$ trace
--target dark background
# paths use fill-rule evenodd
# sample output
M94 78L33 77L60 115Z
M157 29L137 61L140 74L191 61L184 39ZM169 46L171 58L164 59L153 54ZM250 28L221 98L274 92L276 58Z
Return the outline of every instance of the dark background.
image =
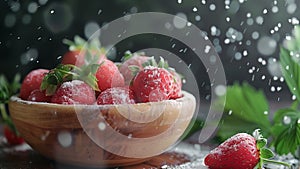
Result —
M300 12L297 8L300 4L298 0L250 0L246 1L238 0L199 0L141 1L123 0L107 1L91 0L87 1L71 0L40 0L34 1L0 0L0 23L1 27L0 36L0 50L1 54L0 73L11 79L15 73L20 72L23 77L31 70L37 68L52 68L59 63L60 57L69 49L62 42L63 38L73 39L74 35L79 35L84 38L88 38L84 32L87 24L92 22L100 27L106 23L128 14L140 12L162 12L176 15L181 12L187 17L188 21L194 24L204 31L215 46L222 61L229 84L246 81L257 88L262 88L271 101L291 100L291 96L284 82L280 81L280 72L278 68L278 58L279 48L286 35L290 35L294 24L290 19L300 17ZM112 59L118 62L126 50L136 51L145 48L160 48L176 53L185 46L178 41L165 36L146 34L129 38L116 45L116 56ZM200 86L200 94L204 99L209 94L210 86L206 72L201 62L191 60L191 69L194 73ZM194 54L186 51L182 57ZM240 40L231 35L243 36ZM225 43L226 39L231 39L230 43ZM171 47L176 42L176 48ZM217 28L216 33L213 28Z

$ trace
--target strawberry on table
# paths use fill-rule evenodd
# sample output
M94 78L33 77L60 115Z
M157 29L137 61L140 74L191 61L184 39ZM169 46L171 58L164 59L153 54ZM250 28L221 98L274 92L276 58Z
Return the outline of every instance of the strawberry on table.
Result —
M32 71L28 74L27 74L23 81L21 85L20 92L20 98L27 101L28 97L33 90L39 89L41 84L44 77L49 71L50 70L44 69L37 69Z
M173 76L170 72L163 68L160 68L152 66L146 66L143 70L138 73L135 77L132 84L132 88L135 94L135 96L138 102L154 102L171 99L170 98L173 88L172 84L174 80Z
M103 59L102 61L101 59L101 64L96 73L97 83L100 90L101 91L103 91L109 88L115 87L119 87L124 86L124 78L123 76L118 69L118 67L111 61L107 59Z
M97 99L97 103L98 105L109 104L133 104L135 103L134 98L133 92L128 88L126 87L115 87L107 89L106 90L100 93Z
M73 80L71 81L65 82L60 86L52 97L51 100L52 103L63 104L86 104L90 105L95 103L96 99L94 90L88 85L82 81L78 80Z
M4 129L4 135L6 139L8 144L13 145L18 145L24 143L24 139L16 133L16 132L6 125L5 124L3 131Z
M263 138L258 129L254 131L253 136L245 133L240 133L233 136L224 142L213 150L205 157L204 161L205 165L212 169L253 169L256 165L260 169L262 169L264 162L277 164L282 165L289 166L288 164L281 162L270 160L274 155L272 151L266 148L267 140Z
M137 53L133 53L133 54L129 51L127 51L126 53L125 51L125 55L123 59L125 61L120 65L119 69L122 75L124 76L126 86L127 85L129 85L134 76L134 74L132 70L132 68L136 69L143 70L143 64L149 60L151 58L143 54Z

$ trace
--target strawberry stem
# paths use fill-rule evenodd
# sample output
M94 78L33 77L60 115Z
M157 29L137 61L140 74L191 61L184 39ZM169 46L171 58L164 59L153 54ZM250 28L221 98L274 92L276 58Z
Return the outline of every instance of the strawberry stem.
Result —
M283 165L289 168L291 168L291 165L287 163L279 161L272 160L264 158L261 158L262 163L263 162L270 163L274 164Z

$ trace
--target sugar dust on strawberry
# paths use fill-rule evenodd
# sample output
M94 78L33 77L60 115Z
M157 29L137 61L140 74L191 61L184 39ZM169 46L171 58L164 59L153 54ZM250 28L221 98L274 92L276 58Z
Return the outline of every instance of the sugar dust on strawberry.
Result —
M133 104L135 103L134 98L133 92L128 88L126 87L115 87L107 89L106 90L100 93L97 99L97 103L98 105L109 104Z
M107 59L103 59L100 66L97 71L95 76L96 76L99 89L102 91L112 87L117 87L124 86L124 79L123 75L119 72L118 67L111 61Z
M74 80L72 81L64 82L57 90L53 96L52 97L51 101L52 103L63 104L88 104L86 105L94 104L96 100L94 90L88 85L82 81L78 80Z
M20 90L20 98L27 100L28 97L33 90L39 89L45 75L50 71L46 69L37 69L32 71L28 74L27 74L22 83Z
M134 91L136 98L139 102L154 102L171 99L170 98L172 91L173 75L165 69L151 66L147 66L141 71L137 74L133 81L132 87Z

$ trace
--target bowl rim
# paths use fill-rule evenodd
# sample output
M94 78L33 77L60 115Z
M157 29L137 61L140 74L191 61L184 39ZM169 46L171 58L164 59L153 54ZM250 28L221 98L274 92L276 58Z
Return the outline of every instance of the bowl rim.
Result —
M25 100L21 99L18 95L15 95L10 97L9 102L15 102L23 104L32 105L43 105L51 107L54 106L58 108L65 108L78 107L82 107L89 106L97 108L104 108L115 107L127 105L129 104L111 104L99 105L96 103L90 105L86 104L61 104L45 102L38 102ZM168 104L172 103L183 102L192 99L196 99L194 95L186 91L182 90L182 97L175 99L164 100L156 102L147 102L130 104L130 105L141 106L146 106L150 104L154 104L168 103Z

